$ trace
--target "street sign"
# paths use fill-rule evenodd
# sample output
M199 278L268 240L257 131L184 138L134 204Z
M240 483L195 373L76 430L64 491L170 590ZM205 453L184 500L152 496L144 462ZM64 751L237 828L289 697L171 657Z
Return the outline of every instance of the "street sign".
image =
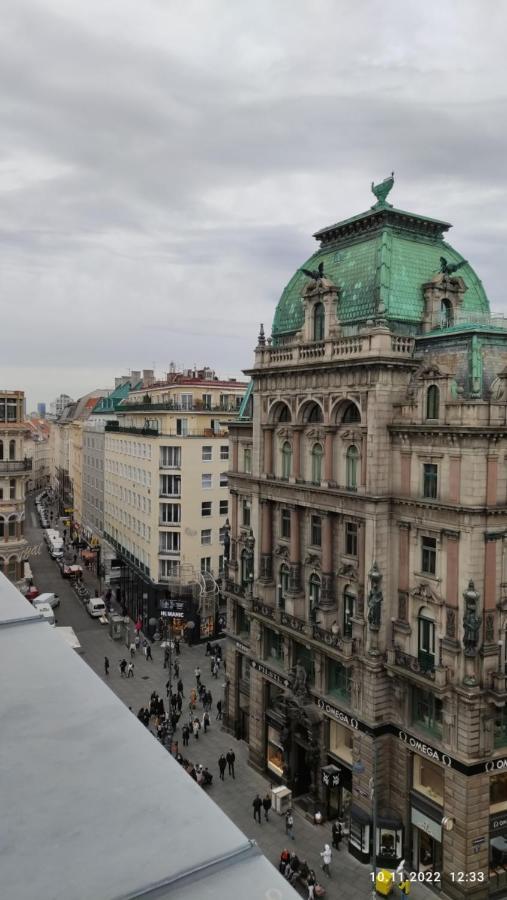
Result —
M184 611L180 611L162 610L160 614L162 618L180 619L184 619L185 615Z

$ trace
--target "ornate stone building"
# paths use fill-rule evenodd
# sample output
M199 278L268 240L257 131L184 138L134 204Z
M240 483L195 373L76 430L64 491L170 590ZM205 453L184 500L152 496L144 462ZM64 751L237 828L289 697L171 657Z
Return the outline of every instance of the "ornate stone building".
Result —
M1 391L0 396L0 569L12 582L21 581L24 576L24 563L27 545L24 535L25 505L26 484L32 473L32 459L24 456L24 439L26 430L25 417L25 400L23 391Z
M379 201L368 211L316 233L320 248L287 285L278 304L270 339L261 327L249 391L236 422L231 425L231 530L226 582L228 602L227 725L249 743L251 764L292 789L295 797L309 812L318 807L328 818L341 817L348 832L348 850L367 863L375 843L377 865L394 866L404 857L414 875L453 897L506 896L507 796L506 628L507 624L507 322L491 314L486 293L471 266L443 239L449 224L395 209L386 202L391 180L374 189Z

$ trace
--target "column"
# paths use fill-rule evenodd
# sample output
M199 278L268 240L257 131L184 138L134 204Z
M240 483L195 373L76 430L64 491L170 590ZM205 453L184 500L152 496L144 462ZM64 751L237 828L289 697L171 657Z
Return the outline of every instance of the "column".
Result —
M231 553L230 564L233 568L237 568L237 550L238 528L238 495L237 491L232 490L230 491L231 501Z
M408 621L408 603L410 556L410 523L399 523L399 570L398 593L398 620L403 621Z
M498 460L497 455L488 455L487 462L486 493L486 505L496 505L497 499L497 482Z
M456 641L457 635L458 605L459 571L459 532L455 532L445 531L446 541L446 632L445 637L451 641Z
M274 426L263 426L263 473L268 477L274 475L273 464L273 440Z
M411 493L411 459L412 455L411 452L401 452L401 461L400 482L401 494L408 497Z
M321 606L329 608L334 605L334 578L333 555L333 519L332 514L323 514L322 519L322 577Z
M333 458L334 441L335 429L325 429L324 460L324 480L330 484L334 481L333 477L334 473Z
M461 457L452 457L449 461L449 482L448 486L449 496L449 501L455 503L460 503L460 497L461 467Z
M239 443L237 439L232 439L232 471L237 472L238 470L238 461Z
M272 524L273 510L271 501L265 499L261 501L261 549L260 572L260 580L266 582L272 581L273 574L272 555Z
M485 539L484 612L483 631L482 635L483 651L490 645L490 649L496 648L494 641L495 612L496 608L497 558L497 541L503 537L503 532L498 533L487 533L484 535Z
M301 480L301 433L302 429L299 425L293 428L293 479L297 481Z
M298 594L301 589L301 572L300 549L300 509L297 507L291 507L291 526L290 549L289 593Z

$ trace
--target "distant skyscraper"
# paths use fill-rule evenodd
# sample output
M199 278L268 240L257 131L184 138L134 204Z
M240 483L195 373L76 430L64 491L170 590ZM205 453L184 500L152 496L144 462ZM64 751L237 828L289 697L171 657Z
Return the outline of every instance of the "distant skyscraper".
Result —
M74 402L72 398L66 394L62 394L57 398L51 402L50 407L51 414L56 417L59 417L67 405Z
M39 402L37 405L37 411L39 415L40 418L45 418L46 416L46 403L44 402Z

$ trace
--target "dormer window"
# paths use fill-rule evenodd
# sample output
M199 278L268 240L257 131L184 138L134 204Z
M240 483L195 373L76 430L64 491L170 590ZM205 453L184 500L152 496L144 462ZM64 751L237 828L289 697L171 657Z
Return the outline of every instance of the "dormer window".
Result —
M324 305L320 302L315 304L313 312L313 341L320 341L324 340L325 332L325 314Z

